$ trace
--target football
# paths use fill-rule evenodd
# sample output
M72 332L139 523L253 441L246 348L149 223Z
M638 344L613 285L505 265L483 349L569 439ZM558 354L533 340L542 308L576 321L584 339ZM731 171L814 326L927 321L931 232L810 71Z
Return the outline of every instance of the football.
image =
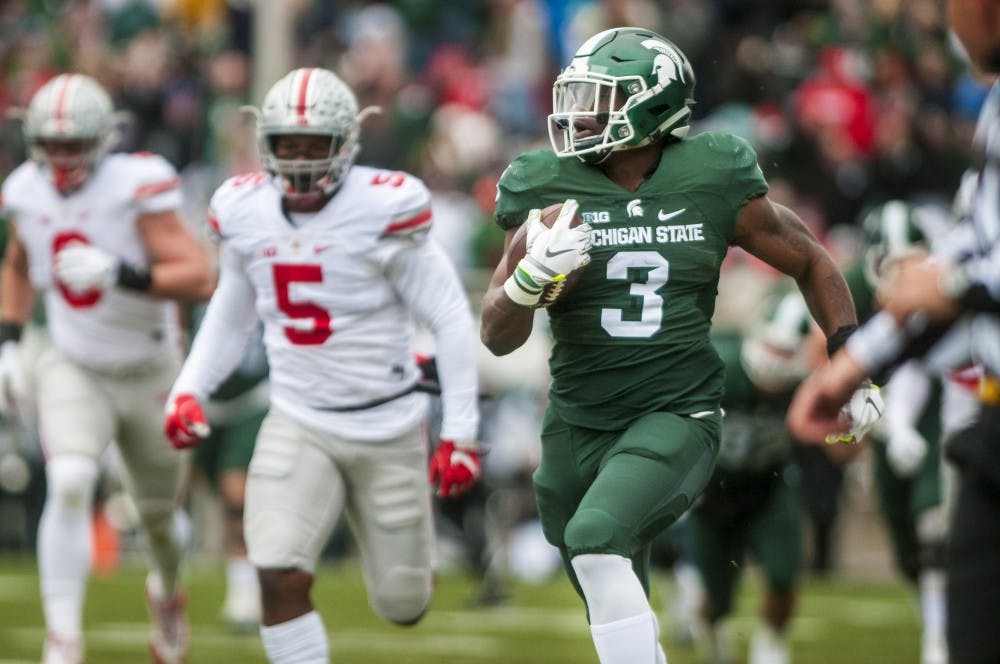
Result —
M571 291L582 275L584 268L580 268L568 274L562 282L550 284L544 288L537 307L549 307ZM526 255L526 225L522 224L517 230L508 248L506 255L506 263L510 276L518 262ZM545 207L542 211L541 223L550 228L557 218L562 207L562 202ZM578 209L570 223L571 228L579 226L583 223L582 217Z

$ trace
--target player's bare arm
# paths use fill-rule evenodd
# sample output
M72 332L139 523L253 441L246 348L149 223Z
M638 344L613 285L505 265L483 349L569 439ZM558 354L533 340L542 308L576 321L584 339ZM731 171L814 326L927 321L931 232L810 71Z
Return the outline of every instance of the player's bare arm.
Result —
M215 277L205 250L173 210L144 214L138 218L137 224L152 262L151 273L152 281L148 293L154 296L194 302L207 300L215 288Z
M734 237L734 243L775 268L795 279L812 315L828 338L842 327L856 325L857 321L852 297L843 276L831 257L797 215L785 206L775 203L764 195L747 202L737 220Z
M29 320L34 304L34 291L29 279L27 255L24 246L16 234L13 222L8 222L8 239L0 273L0 321L22 325Z
M507 251L514 235L517 231L516 227L508 230L506 235L503 255L493 274L487 291L482 302L482 316L480 337L485 346L494 354L498 356L508 354L523 345L531 333L533 323L534 309L520 305L512 301L504 291L503 284L512 273L514 266L507 264Z

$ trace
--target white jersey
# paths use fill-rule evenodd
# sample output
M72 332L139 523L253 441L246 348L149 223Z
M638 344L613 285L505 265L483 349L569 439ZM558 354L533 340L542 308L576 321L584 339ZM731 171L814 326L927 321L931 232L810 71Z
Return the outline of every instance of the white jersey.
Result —
M82 292L72 291L56 281L52 273L53 255L72 241L91 244L128 263L142 268L151 265L135 221L141 214L178 209L181 205L180 180L174 168L160 156L144 153L113 154L103 158L79 190L65 197L57 193L47 168L29 160L12 172L2 188L3 206L13 220L16 232L27 253L30 279L35 289L44 293L47 322L52 343L69 358L86 367L99 370L125 368L155 360L178 350L179 327L174 303L115 287Z
M334 197L316 214L284 214L280 192L266 173L233 177L218 189L211 201L210 221L221 237L220 282L173 393L192 392L201 398L212 391L238 361L239 349L257 317L262 321L270 371L271 402L308 426L358 440L386 439L401 434L425 416L426 397L413 391L419 377L413 354L414 319L426 325L435 335L443 392L444 419L442 438L475 439L477 422L474 324L456 273L441 250L428 237L432 218L429 193L418 178L354 165Z

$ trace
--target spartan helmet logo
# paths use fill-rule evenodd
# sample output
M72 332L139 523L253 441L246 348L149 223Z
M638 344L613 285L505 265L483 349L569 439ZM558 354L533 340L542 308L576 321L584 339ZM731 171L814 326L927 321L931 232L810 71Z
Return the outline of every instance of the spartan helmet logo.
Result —
M629 217L642 217L644 212L641 203L642 203L641 199L634 199L628 203L626 207L626 210Z
M657 77L659 86L665 87L673 81L682 81L689 80L688 73L690 69L690 65L685 56L680 53L674 48L662 41L655 39L648 39L641 42L642 46L659 53L653 60L653 72Z

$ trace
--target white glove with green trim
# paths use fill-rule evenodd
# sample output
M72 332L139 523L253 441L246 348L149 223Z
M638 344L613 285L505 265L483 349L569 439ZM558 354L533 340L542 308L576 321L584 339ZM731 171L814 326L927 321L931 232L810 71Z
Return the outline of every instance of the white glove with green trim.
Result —
M512 301L523 306L531 307L537 305L545 287L564 280L569 273L590 263L589 252L591 248L590 225L584 224L571 228L570 224L578 208L577 200L567 199L550 229L541 222L542 212L539 208L531 210L526 221L526 255L519 261L512 274L504 284L503 289Z
M881 417L884 411L884 402L878 387L867 380L853 394L848 402L840 412L850 423L850 429L845 433L827 435L826 443L831 444L840 443L857 444L871 430Z

